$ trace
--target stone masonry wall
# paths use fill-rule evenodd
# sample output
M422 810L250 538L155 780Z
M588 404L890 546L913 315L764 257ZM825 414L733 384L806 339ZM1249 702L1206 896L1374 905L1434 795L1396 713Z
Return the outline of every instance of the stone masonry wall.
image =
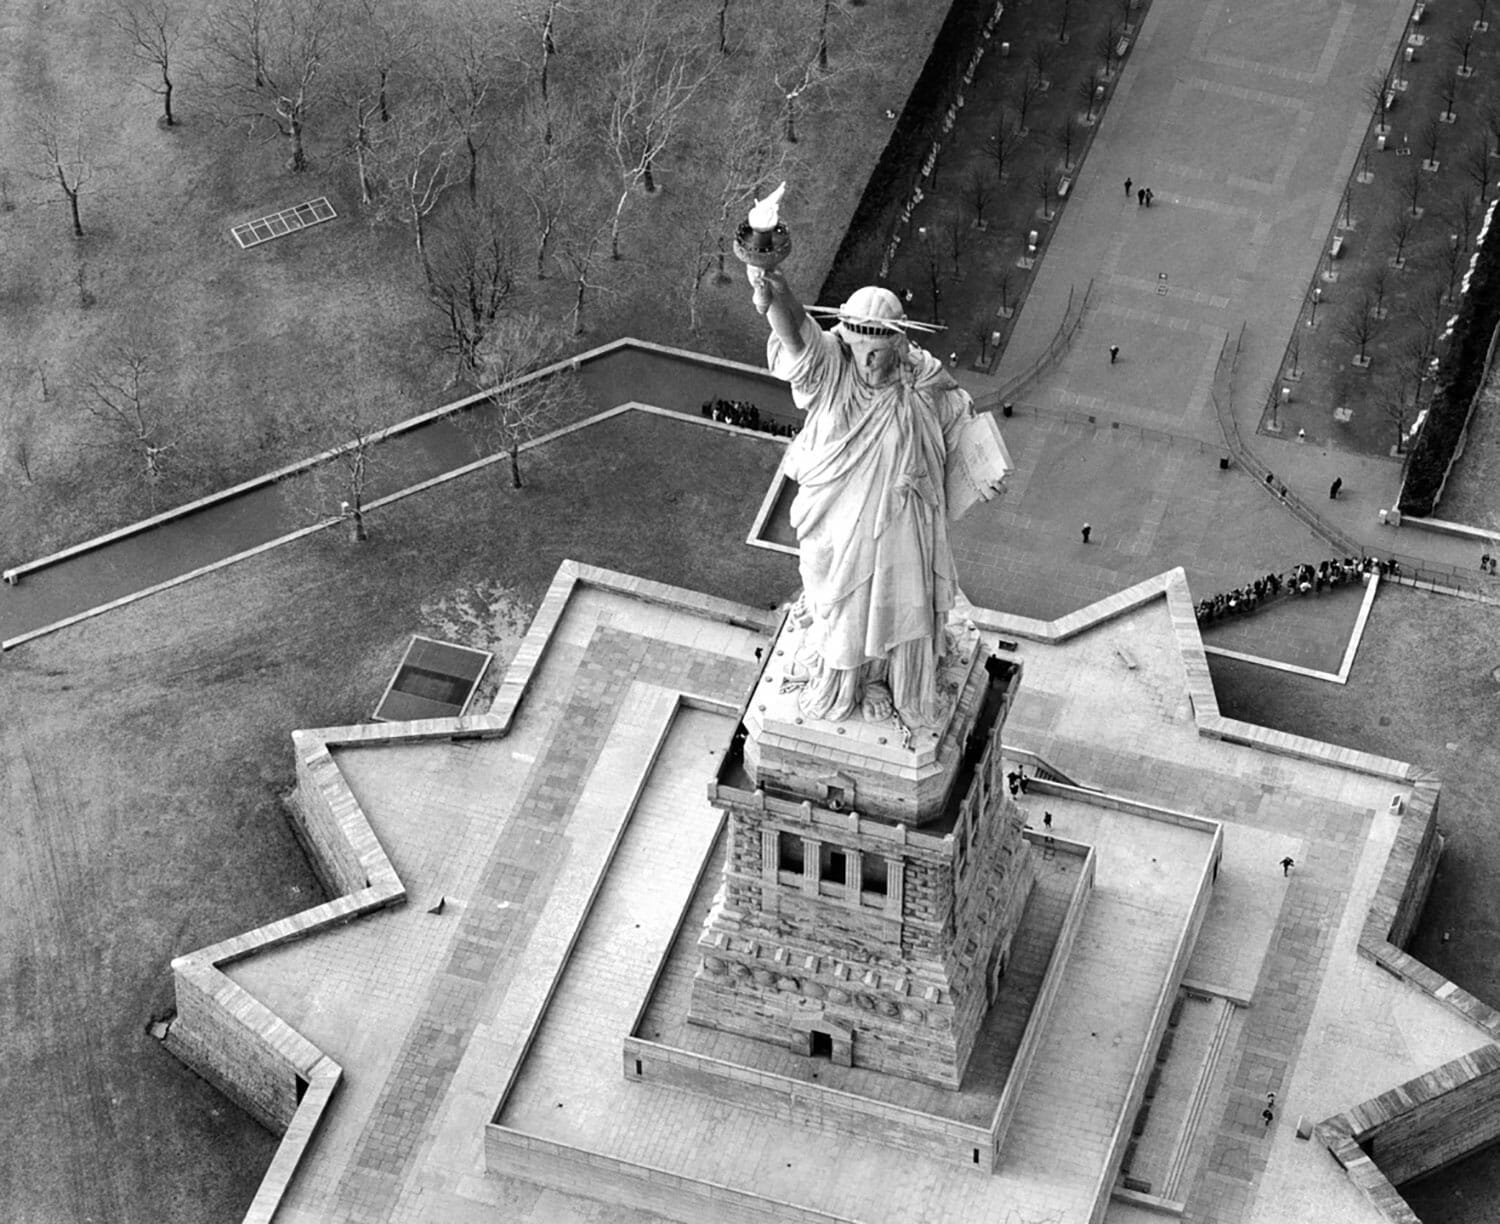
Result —
M233 987L224 976L203 963L186 967L173 966L177 1013L166 1039L172 1052L276 1134L285 1131L295 1112L299 1096L297 1051L305 1045L302 1061L309 1069L317 1060L319 1053L278 1020L272 1022L276 1032L263 1031L252 1016L241 1016L223 1003Z
M932 1003L920 998L903 998L855 976L833 988L790 976L776 977L759 968L747 976L700 971L694 981L692 1016L725 1031L790 1047L793 1034L816 1030L852 1034L853 1065L945 1087L957 1087L954 1015L951 1003ZM818 992L820 997L808 997L808 989Z
M1394 945L1404 948L1409 941L1420 919L1443 847L1437 820L1440 792L1436 786L1415 787L1408 801L1408 816L1403 825L1419 822L1419 839L1391 928L1386 937Z
M1483 1073L1420 1101L1372 1129L1360 1142L1392 1184L1400 1185L1441 1168L1500 1138L1500 1064L1492 1053L1485 1061L1489 1067ZM1422 1080L1439 1075L1437 1071Z
M347 830L341 823L334 803L353 803L329 751L323 745L311 746L294 737L297 784L285 800L294 830L303 844L312 865L328 895L336 896L365 887L368 882L365 870Z

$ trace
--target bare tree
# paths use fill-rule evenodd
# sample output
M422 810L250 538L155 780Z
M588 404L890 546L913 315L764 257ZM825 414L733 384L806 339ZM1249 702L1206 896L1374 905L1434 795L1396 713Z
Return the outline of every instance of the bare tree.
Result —
M784 76L778 71L774 77L774 82L783 102L782 138L789 143L797 143L796 124L798 100L817 82L817 63L815 58L806 63L799 71L794 71Z
M1358 349L1354 363L1362 368L1370 366L1368 347L1377 327L1377 321L1373 312L1371 298L1368 292L1360 297L1353 307L1342 319L1339 326L1340 335L1350 343L1356 345Z
M535 226L535 275L538 280L545 279L550 245L578 180L576 167L582 159L578 151L579 129L570 110L555 108L549 111L538 105L527 109L522 115L512 147L512 177L531 208Z
M381 113L380 94L368 77L359 72L341 72L336 75L331 91L347 117L349 134L344 150L354 163L362 204L368 206L374 200L376 189L372 167L375 136Z
M1096 45L1096 54L1102 65L1104 75L1107 79L1113 76L1118 59L1118 48L1120 40L1120 32L1112 17Z
M720 55L728 55L730 51L727 30L728 16L731 0L717 0L718 4L716 16L717 46Z
M35 111L25 119L33 144L33 155L30 170L32 177L44 182L56 182L69 206L73 231L75 238L85 237L80 216L79 197L98 171L95 151L96 139L91 120L81 114L65 119L54 109Z
M34 482L31 466L32 450L32 440L34 429L34 416L32 408L24 407L17 410L12 420L7 439L7 454L10 461L20 472L28 485Z
M993 196L993 185L989 176L981 165L976 165L972 169L967 181L967 190L966 197L974 218L974 226L981 230L987 229L987 222L985 218L985 212Z
M1010 291L1014 280L1012 270L1008 267L995 276L992 282L1000 300L998 311L1001 317L1008 318L1013 314L1014 309L1010 299Z
M145 86L163 99L163 121L166 126L175 126L172 108L174 51L182 32L181 12L174 0L117 0L109 18L125 38L131 54L160 76L161 84Z
M1054 214L1051 204L1053 187L1052 172L1044 166L1038 169L1035 180L1035 185L1039 199L1039 215L1046 220L1051 220Z
M512 488L523 488L519 454L527 443L554 427L560 415L583 395L570 370L557 370L539 377L536 372L554 364L565 354L561 336L531 313L500 320L480 358L481 388L487 392L486 402L467 411L460 423L485 455L501 450L508 455Z
M1407 212L1413 218L1419 218L1423 212L1420 201L1424 187L1423 170L1417 165L1413 164L1410 168L1405 186L1404 192L1407 202Z
M1405 250L1411 239L1416 219L1408 209L1397 215L1391 225L1389 233L1394 250L1391 259L1391 266L1398 269L1405 267Z
M557 17L560 12L571 12L558 0L529 0L520 7L519 14L523 28L535 49L535 70L542 115L544 136L548 141L551 137L550 118L550 75L551 61L558 53L557 40ZM533 62L527 55L520 58L529 68Z
M656 191L653 173L656 162L671 141L677 125L712 68L699 65L695 52L666 39L657 28L652 12L642 22L639 35L618 60L609 85L610 107L607 122L607 142L618 169L620 192L614 210L610 236L611 258L618 260L621 218L631 193L638 185L649 195Z
M951 261L952 276L955 281L962 280L962 262L968 241L969 228L955 219L949 219L940 228L940 234Z
M1456 73L1443 75L1440 79L1440 95L1443 99L1444 107L1439 117L1441 122L1449 124L1456 122L1456 98L1461 78Z
M1389 421L1393 430L1393 451L1399 454L1404 453L1407 421L1415 417L1416 410L1410 395L1413 382L1404 371L1399 371L1394 379L1383 380L1379 404L1382 415Z
M501 74L500 56L483 20L462 21L445 41L431 77L433 85L454 131L462 142L466 163L466 179L469 201L478 200L478 179L481 154L499 127L491 113Z
M419 15L411 10L403 0L344 0L351 6L350 56L372 80L382 124L391 120L390 93L394 79L410 64L430 51ZM476 20L478 15L471 10L461 20Z
M371 174L377 132L392 119L392 87L404 70L427 50L423 28L414 14L394 0L350 0L353 19L345 53L340 56L328 80L329 90L347 116L350 130L345 150L354 162L363 204L372 204L377 185Z
M919 241L915 252L928 284L932 321L939 324L942 318L941 303L944 280L942 255L935 237L927 227L920 227L918 231Z
M1043 40L1038 40L1031 48L1030 59L1039 92L1046 92L1050 87L1049 67L1055 60L1056 48Z
M456 359L452 381L480 378L479 357L514 290L517 268L516 244L510 210L491 200L474 203L465 198L454 208L446 212L441 224L434 228L430 254L431 273L427 285L428 298L441 317L443 323L438 335L437 348Z
M995 162L997 177L1003 184L1007 174L1006 167L1007 157L1013 150L1018 139L1017 133L1020 126L1012 121L1009 111L1002 105L995 110L996 117L995 126L991 136L991 152Z
M370 537L365 519L373 491L372 484L386 469L379 447L386 433L370 403L356 396L320 406L318 412L310 416L306 427L307 448L328 454L313 466L285 477L281 486L289 501L302 507L309 516L323 522L335 516L346 523L350 543L363 543Z
M136 478L145 486L153 513L157 507L161 485L168 476L167 457L178 448L181 439L173 422L172 405L159 389L161 366L152 355L150 341L132 336L110 346L78 375L82 408L104 428L108 439L104 446L127 455Z
M1483 210L1482 197L1466 192L1459 195L1452 205L1451 214L1453 224L1460 240L1460 249L1463 254L1468 254L1470 237L1475 233L1476 224Z
M268 128L289 143L288 169L299 172L307 168L306 129L311 112L324 97L329 83L326 68L342 35L337 0L229 0L208 22L203 53L209 65L209 82L222 116L247 121L252 135Z
M426 218L433 212L450 182L451 165L456 152L455 136L438 104L430 101L415 101L408 104L381 128L372 151L374 172L381 186L377 216L412 226L416 249L427 282L431 283L433 272L426 248Z
M598 265L607 252L613 228L613 214L591 208L589 197L576 201L560 218L554 237L554 256L573 286L572 335L580 335L585 331L584 312L588 294L606 291L608 287Z
M835 0L821 0L821 9L817 37L817 48L816 61L820 70L827 72L830 63L828 54L830 19L834 13L843 14L846 10Z
M1486 107L1483 115L1486 132L1488 136L1491 155L1500 157L1500 107L1491 105Z
M1080 141L1080 130L1072 114L1067 114L1054 132L1053 137L1054 143L1062 153L1064 170L1071 171L1074 166L1073 154Z
M1034 72L1028 71L1015 92L1017 115L1015 131L1017 135L1023 137L1029 134L1027 119L1030 109L1042 91L1042 81Z
M1371 314L1378 319L1385 319L1389 312L1385 301L1389 287L1389 267L1383 264L1376 267L1370 278L1370 292L1372 299Z
M1071 0L1058 0L1056 7L1056 38L1059 43L1066 44L1070 38Z
M1464 158L1464 171L1474 185L1478 195L1481 199L1487 195L1493 173L1488 149L1484 140L1467 148Z
M1429 119L1424 125L1422 135L1423 144L1427 152L1426 158L1422 167L1430 172L1435 171L1439 163L1439 147L1441 143L1442 126L1438 119L1434 117Z
M1465 245L1459 233L1452 232L1444 249L1447 272L1446 295L1451 298L1454 294L1455 284L1459 278L1459 269L1464 265Z
M1472 0L1475 12L1474 29L1479 32L1484 32L1488 30L1487 12L1488 0Z
M1394 98L1390 75L1386 72L1368 80L1365 86L1365 94L1371 104L1377 132L1384 133L1388 131L1388 120L1389 110Z

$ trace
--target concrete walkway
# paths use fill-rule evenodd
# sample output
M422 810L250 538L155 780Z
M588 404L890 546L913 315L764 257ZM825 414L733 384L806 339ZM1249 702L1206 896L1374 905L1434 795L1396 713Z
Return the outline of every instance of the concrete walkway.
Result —
M1240 435L1252 452L1332 525L1379 555L1397 553L1476 573L1481 550L1466 540L1380 525L1378 511L1395 503L1400 481L1399 463L1331 453L1324 447L1256 433L1259 418L1369 120L1363 82L1391 61L1411 5L1400 1L1357 7L1348 3L1247 5L1154 0L995 375L964 375L976 396L991 392L1033 363L1051 341L1071 291L1093 282L1090 306L1064 358L1018 396L1023 411L1175 436L1181 446L1205 445L1216 462L1223 440L1210 393L1221 350L1244 334L1233 383L1233 411ZM1149 508L1157 498L1173 496L1146 455L1141 463L1113 463L1109 475L1124 501ZM1122 190L1126 177L1155 191L1153 206L1143 209ZM1214 524L1232 523L1240 491L1211 509ZM1123 506L1099 505L1117 530L1134 530ZM1153 551L1155 564L1194 564L1193 556ZM1327 488L1336 475L1345 480L1342 498L1330 502ZM1220 555L1230 551L1216 533L1211 542ZM1109 346L1120 345L1119 362L1109 363ZM1072 518L1089 519L1086 499Z

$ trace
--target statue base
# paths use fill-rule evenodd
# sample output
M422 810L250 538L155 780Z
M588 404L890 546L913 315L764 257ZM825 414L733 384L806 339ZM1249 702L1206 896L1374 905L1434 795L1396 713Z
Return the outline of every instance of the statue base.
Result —
M895 718L869 722L857 716L840 721L804 717L800 707L801 686L787 677L806 633L787 622L779 633L744 718L746 733L745 767L757 787L838 810L856 810L867 816L916 827L942 820L956 770L988 688L984 647L973 625L954 625L949 629L955 643L939 666L938 686L948 701L944 719L938 724L909 729Z

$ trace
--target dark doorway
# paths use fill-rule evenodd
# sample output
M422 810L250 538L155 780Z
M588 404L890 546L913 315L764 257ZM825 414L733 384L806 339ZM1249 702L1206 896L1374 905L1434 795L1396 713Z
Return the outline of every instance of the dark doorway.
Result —
M812 1057L819 1057L831 1060L833 1052L833 1044L831 1035L825 1032L814 1030L810 1033L811 1041L810 1053Z

